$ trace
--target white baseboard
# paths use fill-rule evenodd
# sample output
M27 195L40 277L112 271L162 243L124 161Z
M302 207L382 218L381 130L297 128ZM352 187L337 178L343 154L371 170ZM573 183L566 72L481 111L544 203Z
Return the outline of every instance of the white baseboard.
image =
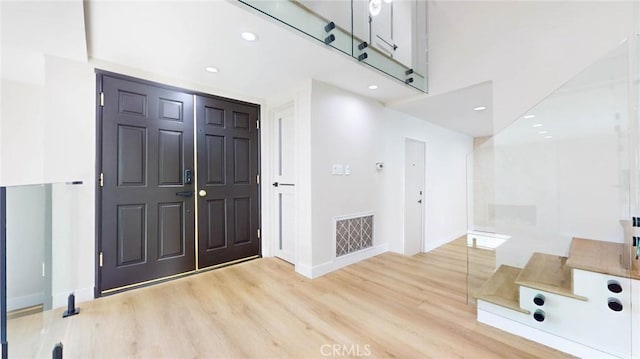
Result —
M432 242L425 241L423 249L423 252L429 252L440 247L441 246L459 238L467 234L466 230L465 232L461 232L460 234L453 236L449 239L445 239L435 242L430 243Z
M52 307L55 308L62 307L66 307L69 294L73 293L75 296L75 303L77 304L83 302L89 301L94 299L94 294L93 287L89 287L87 288L82 288L63 292L55 293L53 297Z
M24 296L9 298L7 298L7 311L11 311L31 307L36 305L43 304L44 300L44 292L35 293Z
M313 279L324 275L339 269L358 262L389 251L388 246L388 242L380 245L349 254L336 258L332 261L327 262L316 266L310 267L310 266L298 263L295 267L296 272L308 278Z
M478 308L477 313L477 321L536 342L581 358L599 358L597 359L618 358L609 354L549 333L503 317Z

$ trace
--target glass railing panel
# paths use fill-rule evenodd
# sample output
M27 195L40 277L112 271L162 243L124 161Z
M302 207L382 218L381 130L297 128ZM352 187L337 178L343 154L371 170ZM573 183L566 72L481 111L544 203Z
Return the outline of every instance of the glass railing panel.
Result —
M489 217L487 209L493 201L494 186L493 175L493 143L491 137L475 137L474 142L474 151L467 156L467 217L468 221L467 242L467 282L468 286L467 295L468 304L476 304L475 297L482 286L492 275L496 267L496 249L506 241L505 237L495 233L494 219Z
M492 171L493 192L474 214L474 221L486 220L488 229L504 239L495 249L495 271L484 292L486 301L479 303L478 310L492 313L536 331L542 331L592 351L622 357L630 357L632 345L632 280L640 278L628 253L634 235L630 225L630 181L628 44L624 43L597 61L494 136L491 141L474 151L475 160L480 157L479 152L491 153L491 163L486 165L485 172ZM479 273L469 260L470 277ZM474 202L480 200L478 191L474 191Z
M355 0L351 1L313 0L239 0L243 3L297 30L358 60L423 92L427 92L427 24L427 6L424 0Z
M6 187L6 309L7 318L6 327L6 334L8 345L8 357L14 358L51 357L55 344L69 340L67 329L73 320L63 318L63 314L67 311L69 294L73 292L73 281L82 275L75 272L69 264L79 259L73 257L75 250L71 245L77 223L76 193L78 189L77 182L14 186ZM72 351L75 344L66 343Z
M315 0L309 1L269 0L239 0L243 3L275 19L296 29L321 42L333 47L350 56L352 55L351 20L351 1L319 1Z
M427 45L426 36L427 32L426 21L427 17L426 2L415 0L396 0L392 1L378 0L353 0L353 41L354 57L363 62L417 89L426 92L427 88L426 74L427 70Z

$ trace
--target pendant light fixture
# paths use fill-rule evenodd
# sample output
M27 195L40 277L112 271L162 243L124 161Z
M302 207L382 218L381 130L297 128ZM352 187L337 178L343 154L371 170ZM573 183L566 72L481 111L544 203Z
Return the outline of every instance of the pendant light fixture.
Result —
M373 17L379 15L381 11L382 5L382 4L381 0L370 0L369 3L369 11L371 16Z

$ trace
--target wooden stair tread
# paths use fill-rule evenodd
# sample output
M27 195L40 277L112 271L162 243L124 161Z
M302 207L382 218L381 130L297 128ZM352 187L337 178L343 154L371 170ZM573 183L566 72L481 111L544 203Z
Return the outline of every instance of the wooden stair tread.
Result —
M494 273L482 286L474 296L479 300L483 300L491 303L527 314L530 312L519 307L519 287L514 282L522 270L519 268L506 265L501 265Z
M586 301L587 298L573 294L572 285L572 277L571 268L566 265L567 257L558 256L535 252L531 257L514 282L519 285L542 290L564 296Z
M623 243L618 243L587 239L574 237L571 243L569 258L566 263L568 267L579 269L640 280L640 274L636 271L623 268L621 260L624 252L624 247Z

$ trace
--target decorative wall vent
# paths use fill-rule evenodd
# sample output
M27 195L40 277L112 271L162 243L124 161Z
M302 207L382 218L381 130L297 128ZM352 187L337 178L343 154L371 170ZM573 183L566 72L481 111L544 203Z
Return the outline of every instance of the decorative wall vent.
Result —
M369 248L373 246L373 214L358 216L337 218L335 222L336 228L336 257L338 257L364 249Z

